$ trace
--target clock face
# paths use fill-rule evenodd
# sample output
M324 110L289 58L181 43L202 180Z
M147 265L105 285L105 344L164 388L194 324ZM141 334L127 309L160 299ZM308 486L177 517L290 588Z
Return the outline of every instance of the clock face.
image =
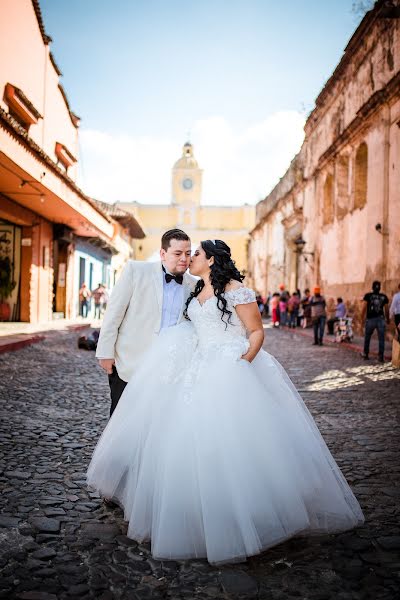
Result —
M187 190L188 190L192 189L193 185L193 181L189 178L185 178L182 183L184 189Z

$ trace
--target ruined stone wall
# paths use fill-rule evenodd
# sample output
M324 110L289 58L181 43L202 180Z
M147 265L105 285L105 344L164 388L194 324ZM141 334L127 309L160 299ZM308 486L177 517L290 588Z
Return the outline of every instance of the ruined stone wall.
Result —
M275 288L280 281L290 288L296 280L301 290L319 284L327 298L343 297L356 318L356 330L358 325L362 296L370 289L373 279L381 279L385 293L391 296L400 281L400 19L380 18L382 2L378 2L373 10L366 16L348 44L343 58L317 99L315 108L308 119L305 128L306 136L301 150L278 185L258 206L256 231L264 231L265 245L263 250L259 242L250 244L250 272L264 251L268 270L258 277L266 288ZM298 231L306 243L303 253L294 261L294 238Z

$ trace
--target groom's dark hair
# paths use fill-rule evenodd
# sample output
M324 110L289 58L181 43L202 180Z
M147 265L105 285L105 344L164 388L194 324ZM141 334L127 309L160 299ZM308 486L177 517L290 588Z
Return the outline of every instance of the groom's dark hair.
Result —
M190 241L189 237L183 230L177 229L173 229L166 231L163 235L161 239L161 246L166 252L169 247L172 240L186 241Z

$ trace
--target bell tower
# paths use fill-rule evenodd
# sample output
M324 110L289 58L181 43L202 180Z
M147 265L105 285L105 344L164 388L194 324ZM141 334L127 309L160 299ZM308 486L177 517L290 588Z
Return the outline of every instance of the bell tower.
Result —
M193 147L190 142L186 142L183 147L181 157L174 165L172 172L172 204L179 205L186 208L199 206L201 201L202 171L199 167L193 153Z

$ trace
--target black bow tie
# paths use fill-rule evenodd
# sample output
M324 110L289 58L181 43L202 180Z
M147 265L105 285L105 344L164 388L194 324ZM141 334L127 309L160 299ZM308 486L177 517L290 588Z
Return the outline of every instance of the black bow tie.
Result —
M168 283L173 280L177 281L176 282L176 283L181 284L183 283L183 276L181 275L174 275L167 273L165 273L165 279L166 283Z
M175 280L177 284L180 284L180 286L183 282L183 275L173 275L169 273L166 272L164 266L162 268L165 274L165 279L166 283L170 283L173 280Z

